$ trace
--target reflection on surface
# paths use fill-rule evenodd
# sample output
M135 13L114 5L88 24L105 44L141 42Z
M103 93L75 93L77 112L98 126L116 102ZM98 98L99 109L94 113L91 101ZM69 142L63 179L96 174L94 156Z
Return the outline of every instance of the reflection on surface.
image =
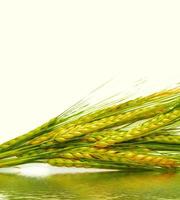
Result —
M104 172L102 173L94 173L72 174L62 174L39 178L31 177L27 177L18 175L8 174L0 174L0 200L27 200L25 199L32 200L37 199L62 200L87 200L137 200L180 200L180 192L179 188L180 182L180 174L166 173L162 174L154 173L131 173L125 174L118 172Z

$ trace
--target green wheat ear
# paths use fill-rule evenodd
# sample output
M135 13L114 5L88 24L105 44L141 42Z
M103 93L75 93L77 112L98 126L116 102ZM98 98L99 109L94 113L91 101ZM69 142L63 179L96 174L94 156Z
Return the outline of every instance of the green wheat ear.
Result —
M121 133L123 134L114 135L105 137L101 140L95 143L95 146L100 147L105 147L110 146L117 143L128 141L134 139L139 138L146 135L150 134L154 131L160 128L172 123L178 119L179 121L180 117L180 110L178 107L170 112L164 114L158 115L151 119L141 124L136 127L131 129L124 134L124 132Z
M55 130L56 134L55 140L59 142L65 142L74 138L77 137L94 132L105 129L111 127L128 123L131 123L140 120L149 118L155 116L159 114L169 112L167 111L172 110L172 106L169 106L169 102L168 104L164 104L151 107L140 108L136 110L130 111L123 114L114 115L109 117L106 117L102 119L89 123L82 125L78 125L67 130L68 129Z

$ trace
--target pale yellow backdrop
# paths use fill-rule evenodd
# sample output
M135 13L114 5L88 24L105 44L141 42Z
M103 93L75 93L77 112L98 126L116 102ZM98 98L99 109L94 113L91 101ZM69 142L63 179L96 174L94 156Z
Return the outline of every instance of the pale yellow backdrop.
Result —
M143 77L149 77L150 79L163 80L166 82L179 81L180 67L180 1L155 0L149 1L108 1L104 0L80 1L56 1L38 0L26 1L22 0L12 1L0 1L0 141L2 142L36 127L42 123L57 115L77 100L85 95L92 89L118 73L121 81L118 87L123 88L123 81L129 81Z

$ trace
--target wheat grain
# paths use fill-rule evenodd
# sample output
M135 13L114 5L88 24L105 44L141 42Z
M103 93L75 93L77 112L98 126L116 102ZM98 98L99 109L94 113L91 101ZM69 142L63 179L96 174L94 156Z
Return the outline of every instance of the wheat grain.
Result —
M139 97L135 99L122 103L103 108L82 116L75 120L59 128L58 128L54 131L47 133L43 134L43 135L33 139L32 141L29 141L28 145L40 144L54 137L57 133L58 132L62 132L66 131L67 132L72 129L79 125L85 124L91 122L107 117L120 113L122 113L128 110L129 109L135 108L144 104L149 104L154 102L158 102L164 100L164 101L170 99L172 100L174 98L180 93L180 88L176 87L168 90L165 90L154 93L144 97Z
M175 159L172 159L164 156L150 155L144 152L142 153L135 151L127 151L112 149L99 149L91 147L83 147L75 149L74 149L68 152L64 152L59 154L59 157L61 157L69 159L98 159L106 161L112 161L116 163L128 164L146 166L164 167L167 168L174 168L179 167L179 166Z
M75 127L67 130L65 129L60 130L62 131L56 130L57 136L56 134L55 140L59 142L64 142L72 139L76 137L83 136L83 135L91 133L97 131L107 128L119 125L126 123L134 122L138 120L143 119L149 118L158 114L163 113L168 111L173 108L166 106L168 105L162 105L158 106L154 106L151 108L142 108L137 110L131 111L126 113L108 117L100 120L95 121L91 123L88 123L84 125L78 125Z
M142 124L135 127L126 132L127 133L122 132L122 134L115 135L104 137L102 140L95 143L95 146L99 147L103 147L110 146L114 144L142 137L143 136L150 134L154 131L171 123L176 120L179 120L180 116L180 109L177 108L170 112L156 116L153 118L147 121Z
M162 134L156 134L158 135L153 135L147 136L143 138L141 138L141 142L143 139L143 141L148 142L157 142L161 143L174 144L180 144L180 135L170 135L164 134L166 135Z

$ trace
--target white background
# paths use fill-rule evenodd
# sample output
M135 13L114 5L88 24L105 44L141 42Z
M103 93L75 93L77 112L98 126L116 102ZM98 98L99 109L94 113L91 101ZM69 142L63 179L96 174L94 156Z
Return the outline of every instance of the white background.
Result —
M131 81L133 77L138 79L145 76L151 79L164 80L165 82L178 80L178 76L180 73L180 1L155 0L147 1L111 1L101 0L81 1L32 0L30 1L20 0L12 1L7 0L5 1L0 1L0 140L1 142L30 130L53 117L57 115L73 103L81 98L92 89L118 73L121 81L126 80Z

